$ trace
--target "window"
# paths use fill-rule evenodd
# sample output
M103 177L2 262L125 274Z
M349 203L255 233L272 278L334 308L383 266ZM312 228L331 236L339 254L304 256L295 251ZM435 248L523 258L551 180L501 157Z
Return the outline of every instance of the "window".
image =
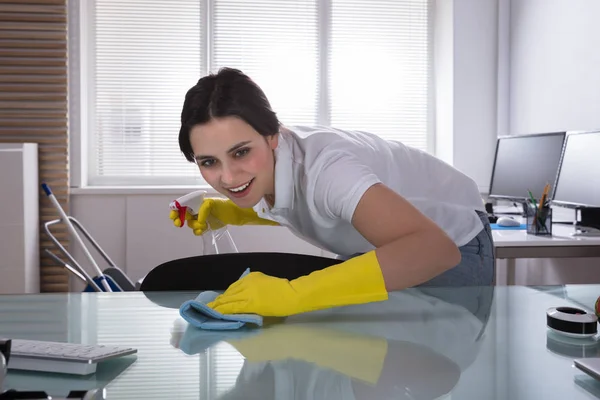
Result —
M82 119L87 122L85 132L89 150L86 164L88 185L153 185L202 184L197 167L187 162L179 151L177 139L180 113L185 92L201 77L224 66L237 67L250 76L263 88L283 124L324 124L342 128L363 129L428 151L431 140L429 131L430 55L429 0L268 0L256 1L234 0L91 0L81 14L81 41L86 79L82 93Z

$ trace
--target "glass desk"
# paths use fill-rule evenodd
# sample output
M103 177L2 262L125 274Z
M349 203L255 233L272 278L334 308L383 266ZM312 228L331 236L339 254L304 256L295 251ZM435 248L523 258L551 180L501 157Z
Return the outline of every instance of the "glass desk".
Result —
M0 336L4 337L132 346L138 349L137 356L99 364L97 374L85 377L9 371L3 389L42 390L57 396L76 390L105 389L105 399L485 399L589 399L600 398L600 384L573 367L572 359L579 357L600 356L600 345L594 340L563 339L548 332L545 325L547 308L564 305L583 307L590 310L600 293L600 285L569 286L534 288L516 286L480 288L411 290L393 293L387 302L319 311L281 319L267 320L264 328L225 332L203 331L188 327L178 314L178 306L185 301L196 297L197 293L84 293L0 296Z

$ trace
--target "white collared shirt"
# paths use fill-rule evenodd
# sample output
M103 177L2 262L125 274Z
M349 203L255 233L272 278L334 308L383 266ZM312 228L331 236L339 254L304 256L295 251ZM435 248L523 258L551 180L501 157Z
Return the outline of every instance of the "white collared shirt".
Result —
M389 141L365 132L340 130L328 127L304 127L294 126L282 130L275 153L275 204L271 209L264 198L253 208L260 217L278 222L306 241L331 252L344 256L367 252L375 248L353 226L351 222L356 206L366 190L375 184L382 183L402 196L442 228L459 247L466 244L480 232L483 226L475 210L484 211L484 205L476 184L473 180L449 165L427 153L394 141Z

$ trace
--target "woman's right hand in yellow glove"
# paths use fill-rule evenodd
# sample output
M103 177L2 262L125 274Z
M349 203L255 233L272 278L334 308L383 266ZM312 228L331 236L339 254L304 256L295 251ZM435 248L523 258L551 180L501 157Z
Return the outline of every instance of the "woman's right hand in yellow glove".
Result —
M276 222L260 218L252 208L240 208L232 201L228 199L218 198L205 198L196 216L186 213L185 219L188 225L197 236L201 235L209 229L218 229L228 225L270 225L274 226L278 225ZM179 218L179 214L176 210L171 210L170 217L176 227L180 227L184 222Z

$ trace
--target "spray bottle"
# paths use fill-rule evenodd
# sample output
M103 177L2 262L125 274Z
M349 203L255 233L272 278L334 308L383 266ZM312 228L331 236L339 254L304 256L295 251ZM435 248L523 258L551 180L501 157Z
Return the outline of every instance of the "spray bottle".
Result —
M202 235L204 246L204 254L237 253L238 250L228 230L226 224L223 227L215 230L210 228ZM196 219L205 196L207 192L204 190L198 190L182 196L174 200L170 203L169 208L179 213L179 219L182 221L181 228L184 224L188 213Z

